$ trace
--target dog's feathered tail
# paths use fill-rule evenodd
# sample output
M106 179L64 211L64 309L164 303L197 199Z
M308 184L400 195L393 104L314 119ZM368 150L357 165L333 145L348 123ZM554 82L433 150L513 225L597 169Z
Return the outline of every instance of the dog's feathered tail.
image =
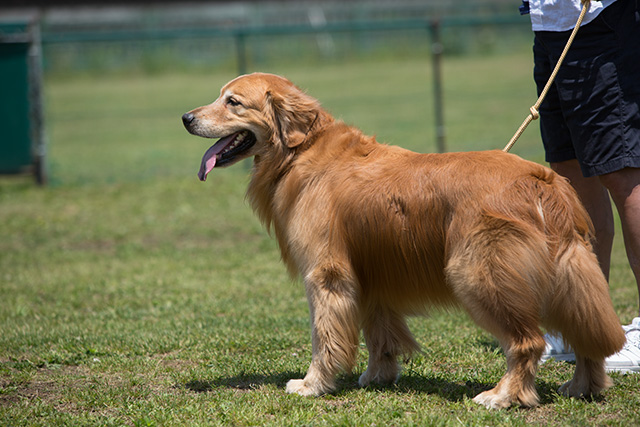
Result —
M551 252L554 256L555 272L555 279L548 296L549 300L546 311L543 315L543 322L549 330L560 332L565 340L572 346L578 356L594 360L601 360L621 349L626 339L618 318L612 307L607 281L592 250L593 228L588 214L567 180L542 167L536 177L541 186L547 187L546 191L539 192L541 213L548 236L556 236L555 241L549 241Z

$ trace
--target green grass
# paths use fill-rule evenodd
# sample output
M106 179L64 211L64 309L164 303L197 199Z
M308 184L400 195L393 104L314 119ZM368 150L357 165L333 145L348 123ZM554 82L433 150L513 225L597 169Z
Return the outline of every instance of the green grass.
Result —
M186 134L179 119L183 112L216 99L220 86L234 76L215 71L210 74L178 74L146 76L112 76L47 81L46 92L52 186L36 189L29 178L0 177L0 425L415 425L639 425L638 376L614 376L615 386L593 402L559 397L554 390L572 375L572 365L550 362L541 367L537 382L543 403L538 409L490 411L471 403L472 396L495 385L505 370L505 361L496 341L460 313L434 312L430 319L411 319L411 326L424 352L405 364L402 378L395 387L357 389L357 376L365 369L366 352L363 346L354 373L341 376L337 393L314 399L285 394L286 381L303 376L311 357L307 302L301 285L288 279L274 241L265 233L244 200L248 169L242 165L212 173L205 185L194 178L207 142ZM402 63L389 61L264 70L285 74L320 100L335 115L386 141L420 151L434 151L433 112L429 62L410 58ZM445 110L449 150L502 149L535 101L528 50L518 55L448 59L445 65ZM629 322L637 308L635 284L626 264L622 243L615 241L611 296L622 321ZM532 125L512 151L532 160L542 161L537 124Z

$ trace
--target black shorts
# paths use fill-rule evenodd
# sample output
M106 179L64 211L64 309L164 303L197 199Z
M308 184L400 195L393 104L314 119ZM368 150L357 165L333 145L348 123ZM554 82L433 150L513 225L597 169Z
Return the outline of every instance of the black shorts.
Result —
M606 174L627 167L640 168L640 0L618 0L602 11L596 19L580 28L554 83L540 107L540 125L547 162L557 162L578 159L585 177ZM534 48L534 78L540 95L568 39L570 32L555 32L541 31L535 33Z

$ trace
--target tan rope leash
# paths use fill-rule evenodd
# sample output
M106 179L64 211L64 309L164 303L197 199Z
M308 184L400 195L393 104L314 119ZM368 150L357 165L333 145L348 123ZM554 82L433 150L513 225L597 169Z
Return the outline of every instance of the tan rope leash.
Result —
M584 0L582 9L575 26L555 67L548 81L535 104L530 109L530 113L526 118L509 142L502 151L507 152L510 150L529 124L534 120L539 119L539 114L538 110L551 86L570 47L590 6L590 0Z

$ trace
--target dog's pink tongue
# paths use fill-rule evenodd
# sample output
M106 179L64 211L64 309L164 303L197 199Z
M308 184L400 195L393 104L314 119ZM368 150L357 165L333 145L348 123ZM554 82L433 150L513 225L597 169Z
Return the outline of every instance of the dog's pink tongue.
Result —
M230 142L234 140L236 134L233 134L226 137L220 139L212 146L206 151L202 159L200 168L198 174L199 179L202 181L206 181L207 176L211 170L215 167L217 154L221 152Z

